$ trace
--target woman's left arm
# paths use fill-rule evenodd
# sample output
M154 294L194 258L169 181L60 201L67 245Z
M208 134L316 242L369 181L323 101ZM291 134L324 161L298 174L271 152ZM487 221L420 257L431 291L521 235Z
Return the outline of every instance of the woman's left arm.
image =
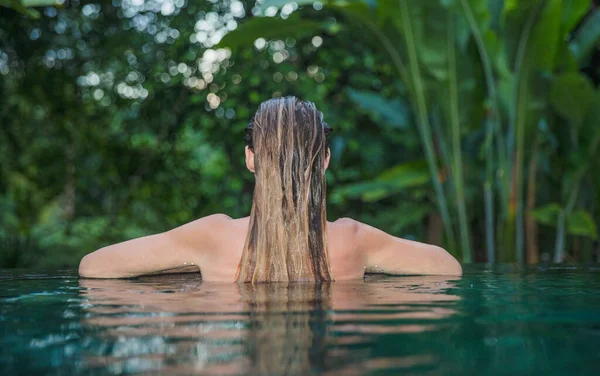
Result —
M230 218L222 214L214 214L200 219L166 232L134 239L102 248L85 256L81 261L79 267L79 276L90 278L125 278L155 273L190 271L190 266L202 269L209 251L213 248L214 234L217 227Z

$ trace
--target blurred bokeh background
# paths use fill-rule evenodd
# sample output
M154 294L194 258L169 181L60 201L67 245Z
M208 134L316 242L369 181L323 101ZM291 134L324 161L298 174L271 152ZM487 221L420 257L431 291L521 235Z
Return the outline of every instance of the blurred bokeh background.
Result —
M328 219L349 216L396 235L442 245L464 262L597 262L600 257L597 223L600 218L600 183L598 147L600 140L600 11L592 0L366 0L360 1L120 0L104 1L0 0L0 267L50 268L76 265L83 255L107 244L166 230L217 211L236 217L248 215L254 180L243 164L243 129L262 100L291 94L315 102L334 129L331 139L332 162L328 174Z

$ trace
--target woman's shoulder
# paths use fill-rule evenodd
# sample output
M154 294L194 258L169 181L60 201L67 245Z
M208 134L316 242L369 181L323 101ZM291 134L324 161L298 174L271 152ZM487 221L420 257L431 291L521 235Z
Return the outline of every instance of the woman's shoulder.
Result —
M200 218L190 223L200 224L204 223L208 223L216 225L223 224L237 224L245 222L248 222L249 218L248 216L239 218L233 218L227 214L221 213L217 213L209 215Z
M211 243L213 239L215 243L226 234L230 232L230 229L235 220L225 214L218 213L202 217L193 221L173 229L168 232L171 236L180 241L190 244L204 244Z
M330 222L329 225L334 227L335 228L339 229L344 230L349 233L356 234L360 228L361 224L360 222L351 218L346 217L342 217L333 222Z
M250 220L249 216L237 218L233 218L227 214L217 213L199 219L188 224L189 227L197 228L201 227L206 230L213 232L229 231L237 229L247 230ZM342 235L346 240L354 239L364 225L360 222L351 218L344 217L328 223L328 230L333 235Z
M355 242L361 223L351 218L343 217L345 218L340 218L333 222L328 222L328 231L330 238L336 239L336 243L338 242L346 244L347 242L353 243Z
M216 213L214 214L208 215L192 221L180 227L188 227L191 229L199 229L197 228L209 229L214 227L223 225L231 223L234 219L227 215L222 213Z
M224 239L228 239L240 237L245 237L247 232L250 220L250 217L246 216L247 217L233 218L226 214L219 213L202 218L211 224L207 227L210 227L212 232L212 236L216 236L221 242Z
M328 236L330 261L336 280L348 280L359 279L363 276L366 264L366 258L359 245L357 236L360 226L360 222L350 218L341 218L328 224Z

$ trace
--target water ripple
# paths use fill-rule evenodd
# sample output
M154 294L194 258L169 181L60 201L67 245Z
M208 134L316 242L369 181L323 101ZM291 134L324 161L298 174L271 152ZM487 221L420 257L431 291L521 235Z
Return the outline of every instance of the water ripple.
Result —
M600 272L592 267L560 268L542 267L526 271L505 265L504 269L474 268L462 278L369 276L363 281L326 284L273 284L247 285L204 283L195 275L186 275L140 278L136 280L77 280L72 273L47 274L26 273L4 280L0 298L0 370L51 374L96 373L188 374L215 375L366 375L409 373L416 374L587 374L598 359L600 344Z

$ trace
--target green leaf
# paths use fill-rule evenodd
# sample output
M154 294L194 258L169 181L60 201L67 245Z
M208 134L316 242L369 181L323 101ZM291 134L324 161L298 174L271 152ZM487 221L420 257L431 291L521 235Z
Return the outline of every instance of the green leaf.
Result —
M596 224L592 217L587 211L583 210L578 210L573 212L574 213L567 218L567 223L568 233L572 235L585 236L590 238L596 240L598 236Z
M557 221L559 215L562 210L561 206L556 203L552 203L541 207L539 207L531 211L530 213L537 222L544 225L552 226L556 226Z
M19 0L0 0L0 6L4 6L12 9L18 12L26 15L34 19L39 19L40 17L40 13L36 10L27 8L26 6L23 6Z
M555 65L555 71L564 72L575 72L579 70L579 65L573 54L571 50L567 44L562 44L559 48Z
M424 161L417 161L398 165L384 171L376 178L371 181L350 184L336 189L334 193L335 200L339 200L343 198L360 198L366 202L374 202L398 193L406 189L422 186L428 183L430 179L428 168Z
M372 92L357 90L349 88L347 91L350 98L353 101L360 107L373 113L387 123L395 127L405 129L408 125L408 110L405 104L398 99L391 100L384 98L380 95Z
M298 15L294 14L287 19L283 19L279 17L255 17L246 22L241 24L237 29L225 35L218 45L219 48L228 47L233 50L240 47L252 45L256 39L260 38L271 39L284 39L288 37L292 37L296 38L321 32L327 28L327 23L301 19Z
M64 1L54 0L20 0L21 4L26 7L43 7L61 5L65 2Z
M547 71L552 71L556 60L557 53L562 37L560 30L563 9L562 0L548 0L547 3L535 25L532 37L531 44L528 46L533 54L536 68Z
M549 0L545 1L531 0L513 0L505 2L504 13L504 28L506 32L502 39L505 45L508 61L514 62L515 70L519 69L523 72L539 69L551 71L553 67L560 40L560 30L562 15L561 0Z
M391 205L378 209L374 214L365 214L362 218L366 223L377 224L379 228L385 228L388 233L399 236L406 235L407 227L417 224L421 224L425 217L435 209L423 202L413 202L406 200L399 200Z
M505 3L504 7L504 11L505 13L513 11L518 8L518 0L506 0Z
M572 124L576 126L580 125L590 108L595 98L595 93L592 84L587 77L579 73L571 72L562 75L555 79L552 85L550 100L552 105L561 116L569 120Z
M289 3L295 3L299 6L311 5L318 0L264 0L262 4L258 4L258 5L262 11L270 7L280 8ZM344 6L359 4L365 4L370 7L381 6L386 2L377 2L377 0L324 0L322 1L325 5Z
M414 162L411 162L400 164L383 171L376 179L380 181L392 181L399 186L404 187L412 187L426 184L430 178L428 170L425 161L418 161Z
M421 222L432 210L430 207L421 203L408 203L404 204L400 204L400 210L397 211L402 214L397 216L392 227L393 228L397 228L399 232L399 230L410 225L416 224Z
M566 218L567 224L567 231L570 235L585 236L595 240L597 239L597 226L591 215L586 210L576 210ZM531 214L538 223L552 227L556 227L559 215L563 210L559 204L555 203L551 203L542 207L537 208L531 211Z
M263 10L273 6L279 8L280 8L289 3L295 2L298 6L308 5L312 5L316 0L297 0L293 1L289 0L264 0L264 2L258 6Z
M565 34L569 32L574 28L575 28L580 21L586 14L590 8L590 0L563 0L563 10L562 21Z
M588 59L592 51L598 44L600 40L600 8L595 10L579 28L570 44L570 48L574 55L580 66L588 62Z

